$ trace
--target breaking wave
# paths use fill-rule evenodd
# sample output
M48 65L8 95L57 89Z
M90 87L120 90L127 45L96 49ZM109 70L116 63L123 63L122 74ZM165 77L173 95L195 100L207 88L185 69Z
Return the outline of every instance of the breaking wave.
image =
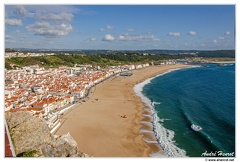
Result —
M159 102L153 102L148 98L144 96L142 92L143 88L145 85L150 83L152 79L156 77L161 76L168 73L180 69L172 69L174 70L170 70L164 73L148 79L134 86L134 90L135 92L141 99L146 105L146 106L150 107L151 113L152 123L148 122L148 124L150 124L152 125L154 134L156 138L158 143L164 151L165 156L170 157L185 157L186 155L186 151L176 146L176 144L174 140L174 131L172 130L167 129L160 123L163 122L165 121L163 120L171 120L169 119L160 119L157 115L157 113L153 106L156 104L162 104ZM157 153L155 153L150 156L156 157L157 156L162 156ZM143 132L146 130L142 130L139 132ZM146 115L144 116L148 116L150 115ZM144 141L148 142L147 140ZM147 123L145 123L143 124L147 124Z

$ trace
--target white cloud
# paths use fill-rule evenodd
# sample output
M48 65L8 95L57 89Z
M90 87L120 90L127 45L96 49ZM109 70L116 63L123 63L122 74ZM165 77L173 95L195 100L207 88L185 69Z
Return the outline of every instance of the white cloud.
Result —
M74 16L70 13L67 13L63 12L58 14L50 13L44 13L41 11L37 11L36 13L36 17L40 20L47 20L62 21L71 21L73 17Z
M115 39L115 37L110 34L106 34L102 40L105 41L114 41Z
M17 12L20 17L24 17L28 12L25 8L24 6L20 5L18 6L17 7Z
M221 40L224 40L224 37L219 37L221 36L217 37Z
M230 35L230 31L226 31L228 32L225 32L225 35Z
M157 38L152 35L150 36L144 36L138 35L140 36L130 36L130 39L136 41L158 41L161 40Z
M20 33L20 30L15 30L14 33L18 33L16 34Z
M15 18L11 19L5 19L5 23L8 25L15 26L21 26L22 25L22 21L20 19L16 19Z
M43 10L48 12L59 13L63 12L64 10L64 12L73 13L78 13L84 10L82 8L81 10L78 6L74 5L37 5L33 6L37 8L34 10Z
M109 29L113 29L115 27L108 25L106 25L106 28Z
M130 28L126 30L129 32L134 32L136 30L132 29L130 29Z
M151 30L148 30L143 33L145 34L154 34L155 32Z
M12 18L23 18L28 12L25 8L24 6L20 5L5 5L5 17Z
M99 31L104 32L105 30L106 29L100 28Z
M106 28L99 28L99 31L102 32L106 31L107 29L111 29L110 30L114 28L113 26L107 25L106 24Z
M11 36L9 35L5 35L5 40L7 40L11 39Z
M213 43L217 44L219 42L217 40L213 40Z
M188 31L188 35L194 36L198 34L194 31L190 31L189 33Z
M152 36L146 36L136 35L132 35L124 34L117 36L113 36L109 34L107 34L107 36L106 34L102 40L105 41L158 41L161 39L154 37L156 36L150 35Z
M72 32L72 27L70 23L68 22L72 21L72 20L74 16L70 13L63 12L57 13L46 12L45 10L37 10L35 14L35 16L39 21L36 22L27 26L26 29L32 32L36 35L47 37L54 37L63 36L67 35L71 30Z
M126 37L123 35L119 35L118 38L118 40L126 40Z
M171 36L179 37L180 36L180 32L169 32L168 35Z
M26 29L32 32L36 35L44 36L49 37L65 36L66 35L72 30L72 28L71 24L64 23L58 24L54 24L54 25L47 22L37 22L33 24L27 26Z
M14 43L16 41L12 40L12 36L8 35L5 35L5 42Z
M95 38L90 38L84 41L84 42L89 43L89 42L93 42L97 41L97 38L93 37Z

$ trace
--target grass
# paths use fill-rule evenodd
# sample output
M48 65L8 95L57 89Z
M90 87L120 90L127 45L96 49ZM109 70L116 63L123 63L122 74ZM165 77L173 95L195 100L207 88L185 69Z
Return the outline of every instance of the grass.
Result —
M37 151L35 150L31 150L33 151L25 152L21 155L23 156L21 157L34 157L34 155L35 155Z

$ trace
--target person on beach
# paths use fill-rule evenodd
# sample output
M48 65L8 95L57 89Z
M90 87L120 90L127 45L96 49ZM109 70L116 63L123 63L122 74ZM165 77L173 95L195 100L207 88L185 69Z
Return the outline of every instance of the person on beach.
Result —
M122 116L120 117L124 118L127 118L125 114Z

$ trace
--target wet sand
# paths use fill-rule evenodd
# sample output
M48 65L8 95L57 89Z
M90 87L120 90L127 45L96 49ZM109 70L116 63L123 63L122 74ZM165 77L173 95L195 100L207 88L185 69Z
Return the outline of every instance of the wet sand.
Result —
M148 116L150 113L140 98L135 93L133 89L134 85L143 81L149 78L165 72L171 69L187 67L187 65L178 64L176 65L167 65L155 66L133 71L133 75L129 77L120 76L111 78L95 87L92 92L88 100L78 105L62 117L62 124L55 134L60 135L69 132L77 143L80 150L83 152L95 157L148 157L150 154L158 152L163 155L163 151L156 141L151 124L151 118ZM126 118L122 118L125 114Z

